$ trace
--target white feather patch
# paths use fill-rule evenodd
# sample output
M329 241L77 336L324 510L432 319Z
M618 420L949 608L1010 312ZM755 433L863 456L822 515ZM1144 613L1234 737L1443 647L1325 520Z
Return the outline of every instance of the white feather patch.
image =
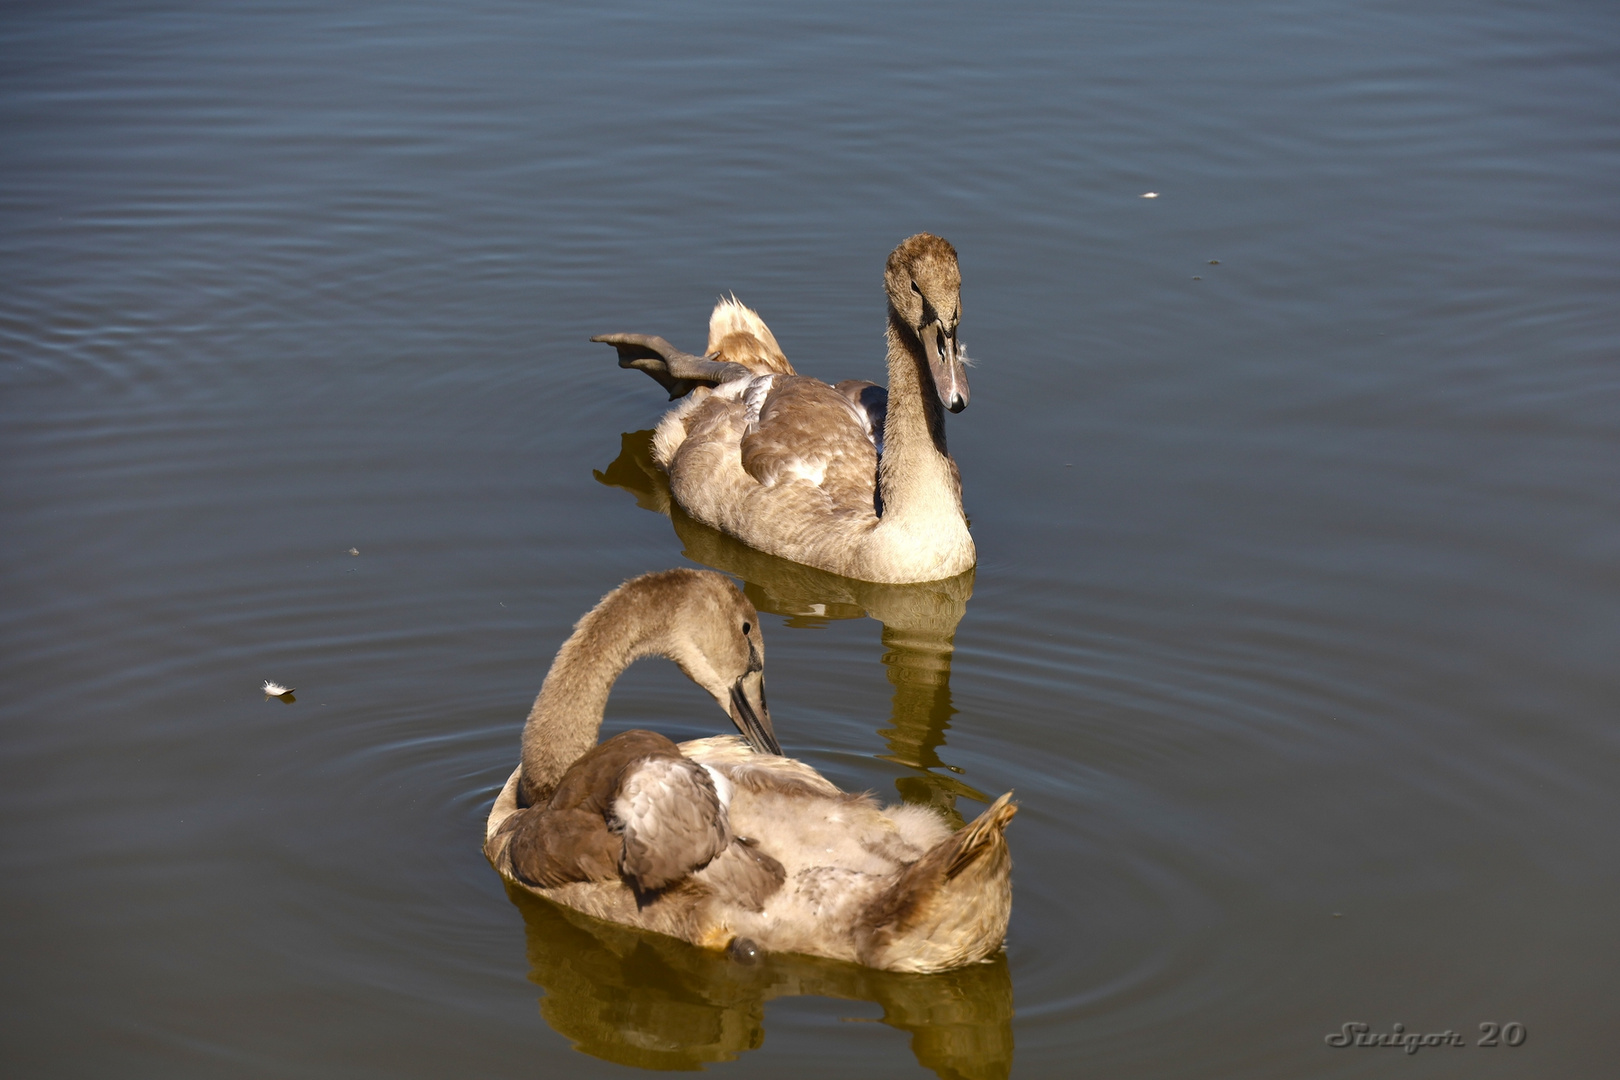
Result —
M825 460L812 463L801 458L794 458L782 464L777 477L778 483L799 479L807 480L816 485L821 485L825 479L827 464Z
M752 379L747 383L744 399L746 410L746 425L749 432L757 431L761 411L774 382L775 375L769 374Z
M733 785L731 780L723 773L709 765L704 764L700 765L708 774L713 782L722 812L728 812L733 792Z

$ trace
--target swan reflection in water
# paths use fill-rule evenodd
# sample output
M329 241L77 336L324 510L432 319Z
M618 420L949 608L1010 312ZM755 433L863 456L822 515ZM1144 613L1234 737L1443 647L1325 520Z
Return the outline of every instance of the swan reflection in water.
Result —
M652 460L652 430L623 433L620 454L605 470L593 472L598 482L630 491L640 506L669 517L689 559L744 579L744 592L758 610L786 616L788 626L813 626L822 622L871 616L882 624L883 664L894 691L890 727L880 731L890 751L882 757L910 771L894 781L904 801L938 807L959 827L963 820L954 803L959 795L987 803L988 796L963 782L939 755L954 710L949 683L955 632L972 594L974 570L939 582L904 585L877 584L846 578L765 554L692 519L671 499L667 477Z
M530 979L546 991L539 1008L547 1023L584 1053L621 1064L648 1069L694 1070L709 1062L730 1060L764 1044L764 1003L779 998L806 995L874 1002L882 1008L881 1022L911 1034L911 1050L921 1065L948 1079L999 1080L1009 1075L1013 1056L1012 988L1005 954L953 971L928 975L900 974L799 955L765 954L749 965L668 937L605 923L509 886L508 894L525 918Z

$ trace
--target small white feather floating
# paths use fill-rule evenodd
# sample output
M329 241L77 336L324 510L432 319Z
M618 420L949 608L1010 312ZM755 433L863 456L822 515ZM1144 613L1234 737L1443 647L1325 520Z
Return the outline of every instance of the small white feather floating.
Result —
M286 687L270 680L265 680L263 686L263 692L268 697L279 697L292 694L296 688Z
M1142 194L1140 198L1149 199L1155 199L1159 196L1157 192L1150 191Z

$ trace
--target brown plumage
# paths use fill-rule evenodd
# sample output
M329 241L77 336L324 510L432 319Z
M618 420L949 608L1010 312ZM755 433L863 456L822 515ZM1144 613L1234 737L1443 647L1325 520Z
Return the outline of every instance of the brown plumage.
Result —
M1016 810L1005 795L968 828L954 835L935 811L913 806L880 807L871 796L844 793L803 763L758 748L776 746L763 693L763 645L756 611L725 577L710 572L676 570L637 578L615 590L581 620L555 660L524 730L522 762L495 801L486 829L485 854L507 880L587 914L720 949L742 942L768 950L809 953L898 971L937 971L984 959L1000 946L1010 911L1010 860L1002 831ZM636 656L667 655L723 706L746 737L718 736L677 745L650 731L629 731L594 746L609 688Z
M1008 793L1001 796L979 817L909 866L865 912L856 933L866 956L886 957L897 948L906 952L908 961L953 966L951 951L964 930L971 935L972 927L962 924L986 918L984 910L969 913L959 899L963 895L997 907L1000 919L1010 918L1011 892L997 887L1010 874L1011 860L1002 832L1017 810Z
M721 301L712 316L707 354L701 358L679 352L661 338L630 334L601 335L592 339L615 345L622 366L643 369L683 401L658 424L654 458L670 477L672 496L692 517L764 551L859 580L896 583L942 580L968 570L976 558L962 509L959 473L946 448L943 413L963 410L969 400L964 360L955 338L960 317L960 275L955 248L937 236L920 233L899 244L886 263L889 388L855 379L832 385L796 374L762 320L733 299Z
M571 767L545 806L526 809L518 818L510 857L514 875L527 884L548 887L575 881L606 881L621 877L640 893L658 890L707 865L733 841L712 780L699 765L683 757L673 742L652 732L630 730L591 749Z

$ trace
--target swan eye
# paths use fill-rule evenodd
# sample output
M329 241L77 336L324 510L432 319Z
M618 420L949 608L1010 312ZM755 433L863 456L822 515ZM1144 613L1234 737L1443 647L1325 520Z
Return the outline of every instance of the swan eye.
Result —
M742 625L742 632L745 636L750 633L751 627L751 622L744 622Z

